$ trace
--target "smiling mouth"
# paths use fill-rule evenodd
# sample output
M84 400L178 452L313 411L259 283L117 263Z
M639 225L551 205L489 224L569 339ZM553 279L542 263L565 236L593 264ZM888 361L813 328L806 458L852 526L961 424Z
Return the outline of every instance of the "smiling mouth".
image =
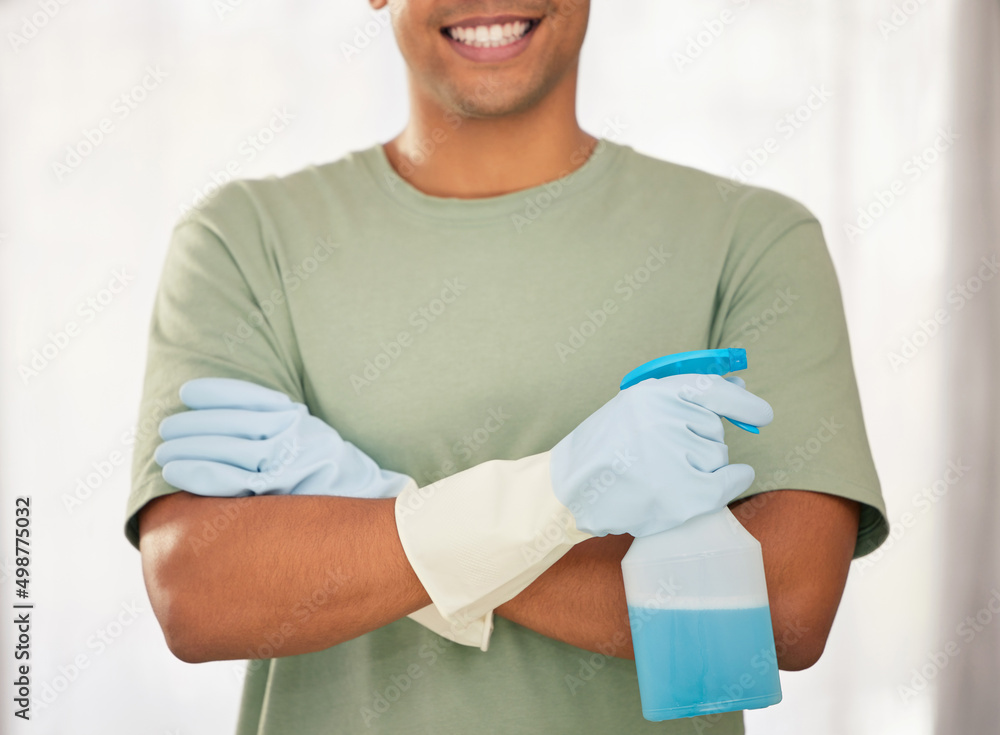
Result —
M502 19L506 22L479 22L476 18L461 22L455 25L442 28L440 32L460 44L477 48L494 48L512 45L528 36L538 25L541 19L518 18L520 19Z

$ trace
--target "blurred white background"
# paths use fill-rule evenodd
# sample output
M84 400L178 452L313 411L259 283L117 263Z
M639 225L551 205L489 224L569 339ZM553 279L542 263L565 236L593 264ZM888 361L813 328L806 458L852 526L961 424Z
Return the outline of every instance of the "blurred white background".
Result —
M404 72L385 13L374 14L365 3L306 0L0 0L0 336L0 539L3 619L14 598L11 532L15 494L33 496L33 721L26 726L11 715L12 625L2 625L0 731L18 733L232 733L241 685L242 663L184 665L169 654L145 596L138 555L122 535L124 509L151 305L172 223L227 166L244 178L286 173L391 138L407 116ZM947 265L954 152L968 139L943 144L940 131L952 129L953 21L957 2L730 0L687 2L595 0L581 67L580 119L585 128L662 158L733 176L786 193L813 209L823 225L841 279L867 425L896 536L872 557L856 562L826 653L813 670L782 674L784 703L746 716L749 734L931 734L945 669L910 694L914 674L954 633L961 620L941 615L944 508L955 503L963 482L943 486L949 459L944 385L949 321L894 362L955 286ZM259 151L251 143L279 109L294 118ZM925 506L917 500L936 483L949 491ZM875 207L896 178L904 184L891 201ZM74 337L59 337L69 320L82 325ZM117 273L126 284L118 293L104 292ZM733 22L712 25L725 9ZM912 157L935 158L915 169ZM873 217L859 224L859 207Z

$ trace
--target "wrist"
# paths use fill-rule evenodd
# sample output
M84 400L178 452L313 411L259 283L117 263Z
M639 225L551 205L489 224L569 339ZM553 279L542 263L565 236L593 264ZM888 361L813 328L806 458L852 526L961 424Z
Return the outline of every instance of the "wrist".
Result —
M548 452L515 461L492 460L423 488L408 487L396 500L395 511L400 541L413 569L442 615L447 618L476 618L515 596L577 543L590 536L576 528L573 516L555 495L551 487Z

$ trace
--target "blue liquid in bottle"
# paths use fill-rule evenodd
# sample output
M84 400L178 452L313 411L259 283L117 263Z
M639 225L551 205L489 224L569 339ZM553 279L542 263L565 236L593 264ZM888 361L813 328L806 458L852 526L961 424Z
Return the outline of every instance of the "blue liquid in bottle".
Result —
M675 609L641 608L629 606L643 714L645 718L655 721L743 709L766 707L780 702L781 695L769 607L705 609Z

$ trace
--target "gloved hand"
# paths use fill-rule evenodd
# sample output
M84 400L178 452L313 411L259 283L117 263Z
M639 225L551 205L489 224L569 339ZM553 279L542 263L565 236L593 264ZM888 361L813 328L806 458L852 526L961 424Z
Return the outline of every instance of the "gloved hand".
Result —
M492 460L473 467L424 488L408 487L396 499L396 518L400 541L413 569L444 618L475 616L516 596L577 543L594 535L625 532L640 536L668 530L697 515L720 509L752 484L754 473L748 465L729 465L720 415L756 426L769 424L774 415L768 403L746 391L738 379L689 374L648 380L621 391L549 451L517 460Z
M154 453L165 480L173 486L199 495L226 497L266 494L329 495L362 498L394 498L407 486L417 487L415 481L406 475L381 469L367 454L341 438L337 431L318 418L310 415L305 405L293 402L284 394L246 381L218 378L203 378L186 382L180 389L181 401L192 410L171 415L161 422L160 435L165 441ZM432 604L407 616L428 629L452 641L486 651L493 628L493 609L476 616L447 621Z
M629 533L635 536L650 535L676 527L692 517L722 508L751 486L755 471L747 464L729 465L721 415L759 427L773 420L773 409L762 399L745 390L740 379L728 380L718 376L685 374L645 381L620 392L552 448L550 462L553 493L572 512L577 529L596 536Z
M199 495L231 497L258 494L331 495L362 498L395 498L413 480L407 476L382 469L366 454L341 438L337 431L310 413L304 404L292 402L285 394L245 381L223 378L201 378L184 383L179 393L183 404L194 410L173 414L160 423L160 435L165 441L156 450L154 458L163 468L163 478L173 486Z

